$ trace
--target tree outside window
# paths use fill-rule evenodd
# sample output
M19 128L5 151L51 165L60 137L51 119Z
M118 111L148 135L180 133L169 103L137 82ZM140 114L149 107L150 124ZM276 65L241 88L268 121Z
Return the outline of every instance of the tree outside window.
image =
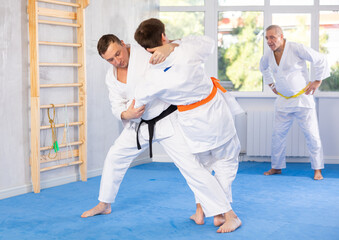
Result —
M227 87L237 91L262 91L262 76L259 67L259 62L263 52L263 12L223 12L219 13L218 32L218 76L220 80L229 82Z
M327 59L329 63L331 71L331 76L327 79L323 81L319 89L322 91L339 91L339 43L339 13L334 11L333 12L329 11L320 11L319 34L319 47L321 52L327 55Z

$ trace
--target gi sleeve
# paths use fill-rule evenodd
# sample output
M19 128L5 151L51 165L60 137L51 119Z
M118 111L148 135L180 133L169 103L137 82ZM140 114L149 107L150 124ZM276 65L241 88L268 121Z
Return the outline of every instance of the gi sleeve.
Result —
M182 51L185 53L185 57L191 60L195 60L203 62L205 62L209 56L213 53L215 46L214 40L207 36L189 36L182 39L179 47L183 49Z
M156 75L151 71L147 73L146 72L144 82L138 85L135 92L135 108L137 108L147 104L151 102L163 94L163 91L167 91L163 85L157 83L159 83L158 79L157 81L153 80L156 79Z
M106 83L109 93L109 100L111 105L111 109L114 116L118 119L122 121L124 125L129 121L121 119L121 113L126 110L127 110L128 99L127 99L123 97L121 92L119 92L118 86L113 82L117 80L109 73L113 73L109 70L106 76Z
M296 46L297 53L300 58L308 61L312 63L315 71L315 75L313 81L318 80L322 80L330 76L330 69L325 55L318 52L314 50L299 43L297 43Z
M262 57L260 61L260 70L263 76L264 83L268 85L272 83L274 83L274 79L271 71L269 65L269 56L267 52L262 56Z

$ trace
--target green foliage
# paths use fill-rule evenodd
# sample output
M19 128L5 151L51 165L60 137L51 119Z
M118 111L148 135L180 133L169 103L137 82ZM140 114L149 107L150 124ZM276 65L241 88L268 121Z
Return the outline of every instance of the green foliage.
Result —
M322 91L339 91L339 62L336 62L331 68L331 76L328 78L322 81L322 83L320 87L318 88Z
M331 76L324 80L323 80L321 85L319 88L319 90L324 91L339 91L339 62L336 62L335 64L331 66ZM319 38L319 49L321 53L328 54L329 52L326 46L327 43L329 38L329 36L326 32L322 34L321 34ZM319 32L322 32L323 28L322 30L321 28Z
M262 28L257 26L257 19L260 14L253 12L244 12L241 17L243 21L243 26L233 29L232 35L237 35L237 43L233 44L227 49L225 51L224 60L219 59L219 74L226 73L226 80L230 79L234 86L234 90L243 91L262 91L262 76L258 67L263 51L263 37L257 35L262 32ZM219 78L223 79L222 75L219 75ZM221 53L224 51L220 49L219 52Z
M166 28L166 33L167 37L171 40L180 39L185 36L192 35L204 35L204 14L201 12L160 12L160 17L161 21L165 24Z
M218 79L222 81L232 81L227 77L226 72L227 65L229 65L230 64L229 59L227 59L224 57L226 50L225 48L219 47L218 48Z
M329 52L326 46L325 46L328 41L329 36L327 35L329 34L324 33L320 35L319 38L319 50L321 53L328 54Z

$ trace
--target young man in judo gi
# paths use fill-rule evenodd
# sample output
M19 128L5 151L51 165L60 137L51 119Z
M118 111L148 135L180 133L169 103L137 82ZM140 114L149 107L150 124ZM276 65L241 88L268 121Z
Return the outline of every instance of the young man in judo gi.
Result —
M148 147L150 138L147 126L144 124L140 127L139 142L142 148L139 150L136 143L136 129L139 124L141 115L145 119L152 119L158 116L163 112L170 108L170 104L157 100L152 101L144 106L134 108L134 92L137 83L143 80L143 75L151 54L146 51L138 45L127 45L112 34L102 36L98 43L98 51L100 56L113 66L107 72L106 79L113 115L123 122L124 128L122 132L108 152L104 165L100 186L99 199L99 204L90 210L83 213L81 217L88 217L100 214L107 214L111 213L111 205L115 200L120 184L126 172L132 161L144 150ZM155 125L153 141L160 143L179 169L193 192L202 201L202 206L209 216L215 216L227 211L226 197L216 178L199 162L196 156L191 153L181 132L178 125L176 111L160 120Z
M141 88L136 91L136 106L141 106L157 99L178 106L178 122L191 152L209 169L214 171L215 175L224 191L227 198L228 208L224 215L219 215L219 218L215 218L215 224L222 224L217 232L232 232L241 225L241 221L234 212L230 204L232 197L231 186L238 170L238 157L240 150L240 143L236 131L232 115L223 95L224 90L217 79L212 79L206 75L203 64L214 50L214 41L206 36L188 36L177 42L172 43L178 45L165 61L156 65L149 65L145 75L145 80ZM170 43L165 34L165 26L160 20L152 18L141 23L135 33L135 40L146 49L158 47ZM204 212L200 206L201 200L196 195L197 211L191 218L198 224L204 224Z
M311 166L314 171L314 179L319 180L323 179L321 171L324 167L323 150L319 133L315 103L313 95L316 90L321 84L322 80L330 76L328 64L325 56L299 43L291 42L287 41L284 37L282 29L276 25L271 25L266 30L266 38L269 48L264 54L260 62L260 69L263 75L264 82L269 85L274 93L278 95L275 104L275 119L272 137L271 160L271 169L263 174L268 175L281 174L281 169L286 168L286 159L285 155L286 145L286 137L294 119L296 119L304 134L310 155ZM311 62L315 70L314 79L310 81L306 61Z

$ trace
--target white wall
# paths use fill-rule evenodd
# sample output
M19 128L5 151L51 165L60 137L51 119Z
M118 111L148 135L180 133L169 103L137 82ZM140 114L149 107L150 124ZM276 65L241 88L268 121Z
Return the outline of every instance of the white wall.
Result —
M28 118L29 114L28 103L29 99L28 84L28 50L27 46L28 42L27 29L27 17L25 13L26 9L24 1L8 1L0 1L0 117L0 134L1 138L0 143L0 190L12 187L20 186L29 182L30 178L28 162L29 150L29 134L28 129L29 125Z
M339 121L339 96L335 97L322 97L318 98L318 114L320 133L324 149L325 162L339 164L339 129L338 125Z
M6 197L32 191L29 162L30 146L29 99L29 66L27 1L0 0L0 7L0 137L0 199ZM100 174L107 151L119 134L121 127L120 123L112 116L108 100L108 93L104 81L105 73L109 65L103 61L97 53L96 48L97 41L103 34L114 33L126 42L134 41L133 37L134 31L140 22L148 17L157 17L157 0L93 0L86 9L86 40L88 112L88 177L95 176ZM42 187L48 187L79 179L77 167L70 167L47 172L41 174ZM75 98L76 94L73 90L64 91L55 89L52 93L41 92L41 98L45 104ZM41 69L41 82L47 83L58 78L66 82L73 73L70 69L57 73L53 70ZM61 56L74 57L73 50L63 50L52 48L48 49L41 47L41 60L52 61ZM39 35L40 39L66 41L63 37L69 30L54 27L52 34L41 25ZM49 134L42 134L41 144L46 144L50 139ZM57 110L58 121L63 121L65 114L62 110ZM42 112L42 122L47 123L46 112ZM68 109L69 115L73 115L72 109ZM72 137L77 132L71 132ZM59 133L59 138L62 138L62 133Z
M0 199L6 197L32 191L29 163L30 142L29 137L29 65L27 12L26 14L27 1L0 0L0 142ZM99 175L107 152L121 130L121 126L117 120L112 117L108 100L108 94L104 82L105 71L110 66L100 58L96 51L96 44L101 35L108 33L114 33L127 42L132 42L134 30L141 20L157 15L156 0L95 0L90 3L86 10L86 46L88 93L88 173L89 177ZM339 96L330 97L321 95L317 99L320 130L324 148L325 162L339 163L339 130L338 126L339 118L338 110ZM77 167L70 167L45 173L42 176L42 188L77 180L78 176ZM245 110L273 110L274 97L265 97L257 94L244 96L242 93L237 96L239 102ZM242 145L242 151L246 153L246 118L242 117L237 120L237 129ZM156 145L154 149L154 161L168 161L169 159L160 146ZM55 78L56 74L43 71L42 76L46 82ZM50 37L48 33L41 30L42 37ZM61 121L64 115L62 111L58 112L58 117ZM60 92L55 92L56 96L62 98L64 94ZM147 150L139 159L147 159ZM41 142L48 141L48 136L44 136ZM53 49L50 55L58 57ZM61 53L73 55L65 50ZM74 92L70 91L66 94L72 96ZM69 74L66 69L62 76ZM43 96L48 103L48 96Z
M339 117L338 107L339 101L339 93L334 94L330 97L323 93L316 93L315 101L316 101L320 133L323 145L325 163L335 163L339 164L339 131L338 127ZM244 107L246 111L273 111L273 104L276 97L246 97L242 96L238 98L238 102ZM243 145L246 145L246 134L240 138ZM300 161L297 159L293 159L289 161ZM304 160L308 161L307 157L306 159L301 159ZM242 128L246 128L246 126L242 126Z

